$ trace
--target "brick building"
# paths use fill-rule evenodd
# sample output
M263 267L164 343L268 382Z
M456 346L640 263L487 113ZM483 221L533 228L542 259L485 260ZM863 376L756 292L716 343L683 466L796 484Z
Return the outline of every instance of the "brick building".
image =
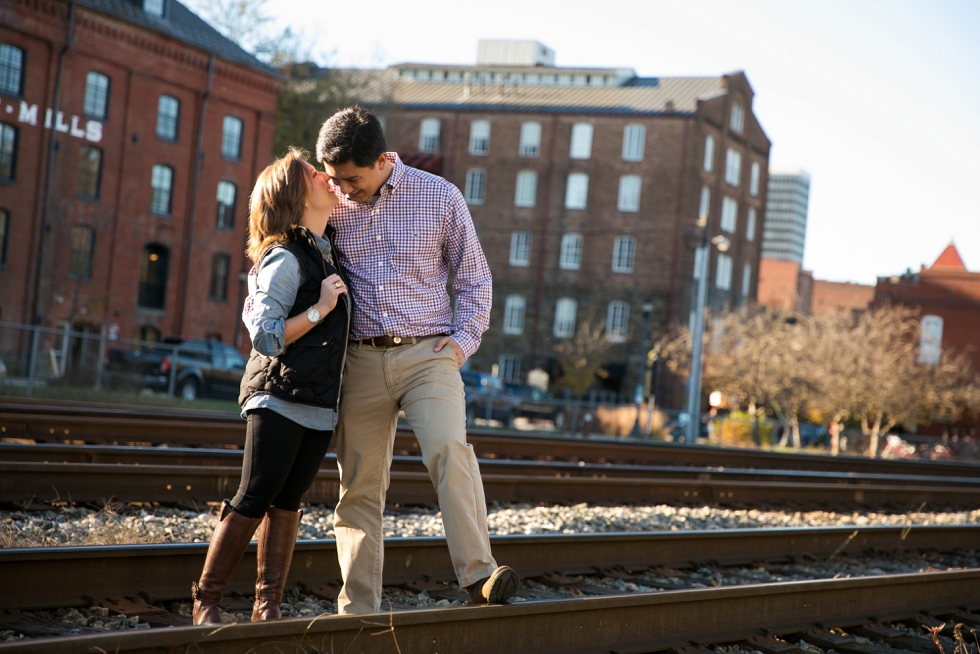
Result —
M938 360L940 349L950 348L960 353L968 352L975 370L980 371L980 299L980 272L969 272L952 242L929 268L922 266L918 274L909 270L905 274L879 278L874 291L874 305L891 304L904 305L919 310L921 325L919 361L928 362Z
M809 313L813 315L842 314L849 314L855 317L869 310L874 300L875 286L848 282L834 282L823 280L813 280Z
M67 323L95 332L105 325L113 335L154 339L176 333L235 342L241 332L239 311L242 301L247 196L256 175L272 156L274 113L282 82L280 75L223 37L176 0L8 0L0 4L0 128L3 140L0 170L0 320L53 326Z
M694 78L645 78L628 69L554 67L554 52L534 42L481 42L477 65L400 64L379 74L373 104L385 121L389 148L400 153L406 162L442 175L463 190L494 276L494 303L490 328L471 365L487 371L496 365L503 379L523 378L535 366L555 371L554 345L573 336L585 319L605 324L605 337L614 344L607 356L607 388L631 391L640 356L645 304L655 339L674 321L688 322L694 297L695 250L700 243L697 216L707 212L710 234L726 236L731 245L724 253L712 248L709 273L710 304L737 304L755 296L765 200L770 143L752 111L753 91L743 73Z

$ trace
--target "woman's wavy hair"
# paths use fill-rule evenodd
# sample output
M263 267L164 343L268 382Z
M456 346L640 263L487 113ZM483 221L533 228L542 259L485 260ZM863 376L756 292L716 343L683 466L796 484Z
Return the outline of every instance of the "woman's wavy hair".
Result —
M246 254L254 263L258 263L262 255L270 246L284 239L287 233L301 221L307 199L308 187L305 180L306 172L302 164L309 156L308 151L291 146L287 152L264 169L258 176L249 200L248 235Z

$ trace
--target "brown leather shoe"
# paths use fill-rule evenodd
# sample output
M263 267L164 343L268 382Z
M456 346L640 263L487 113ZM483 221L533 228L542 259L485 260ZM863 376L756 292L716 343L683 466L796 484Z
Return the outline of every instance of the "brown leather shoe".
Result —
M297 512L277 509L273 507L268 510L259 528L258 541L258 571L256 585L255 601L251 618L252 622L263 620L276 620L281 618L280 606L291 561L302 511Z
M503 604L514 595L520 584L520 579L518 575L512 568L505 566L500 566L487 578L466 587L471 604Z
M218 523L212 536L200 580L192 583L193 611L193 621L195 625L214 624L221 624L220 603L222 599L222 594L261 520L248 518L234 511L226 500L222 505Z

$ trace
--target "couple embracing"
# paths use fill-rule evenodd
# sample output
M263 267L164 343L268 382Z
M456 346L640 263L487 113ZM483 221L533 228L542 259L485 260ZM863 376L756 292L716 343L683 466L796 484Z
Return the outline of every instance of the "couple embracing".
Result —
M496 563L490 551L484 493L476 456L466 440L463 384L458 369L477 349L488 325L492 296L491 276L464 199L457 188L443 179L406 166L388 148L378 119L360 107L352 107L336 113L321 127L316 150L323 172L309 163L305 152L292 149L260 173L249 201L248 255L255 264L248 276L249 295L242 313L254 346L241 385L240 402L247 424L242 480L237 495L222 505L200 580L192 584L194 624L219 624L222 593L257 530L258 570L252 621L277 619L299 524L301 496L310 488L335 430L341 491L334 522L343 585L338 601L339 614L371 614L382 608L383 514L398 413L403 410L414 431L438 497L455 572L472 603L504 603L520 585L516 571ZM445 286L451 271L455 313Z

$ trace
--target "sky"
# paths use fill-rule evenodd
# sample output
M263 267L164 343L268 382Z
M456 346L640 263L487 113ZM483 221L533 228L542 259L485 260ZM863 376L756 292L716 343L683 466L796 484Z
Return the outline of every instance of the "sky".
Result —
M642 76L709 76L744 70L755 91L754 112L772 142L771 169L803 168L812 175L804 265L818 279L874 284L876 278L931 264L952 240L969 270L980 273L980 2L974 0L701 0L584 1L502 0L476 3L457 0L376 1L359 5L306 0L273 0L265 7L281 28L288 25L315 44L314 57L324 65L377 68L400 62L474 64L478 38L535 39L555 50L557 66L630 67Z

